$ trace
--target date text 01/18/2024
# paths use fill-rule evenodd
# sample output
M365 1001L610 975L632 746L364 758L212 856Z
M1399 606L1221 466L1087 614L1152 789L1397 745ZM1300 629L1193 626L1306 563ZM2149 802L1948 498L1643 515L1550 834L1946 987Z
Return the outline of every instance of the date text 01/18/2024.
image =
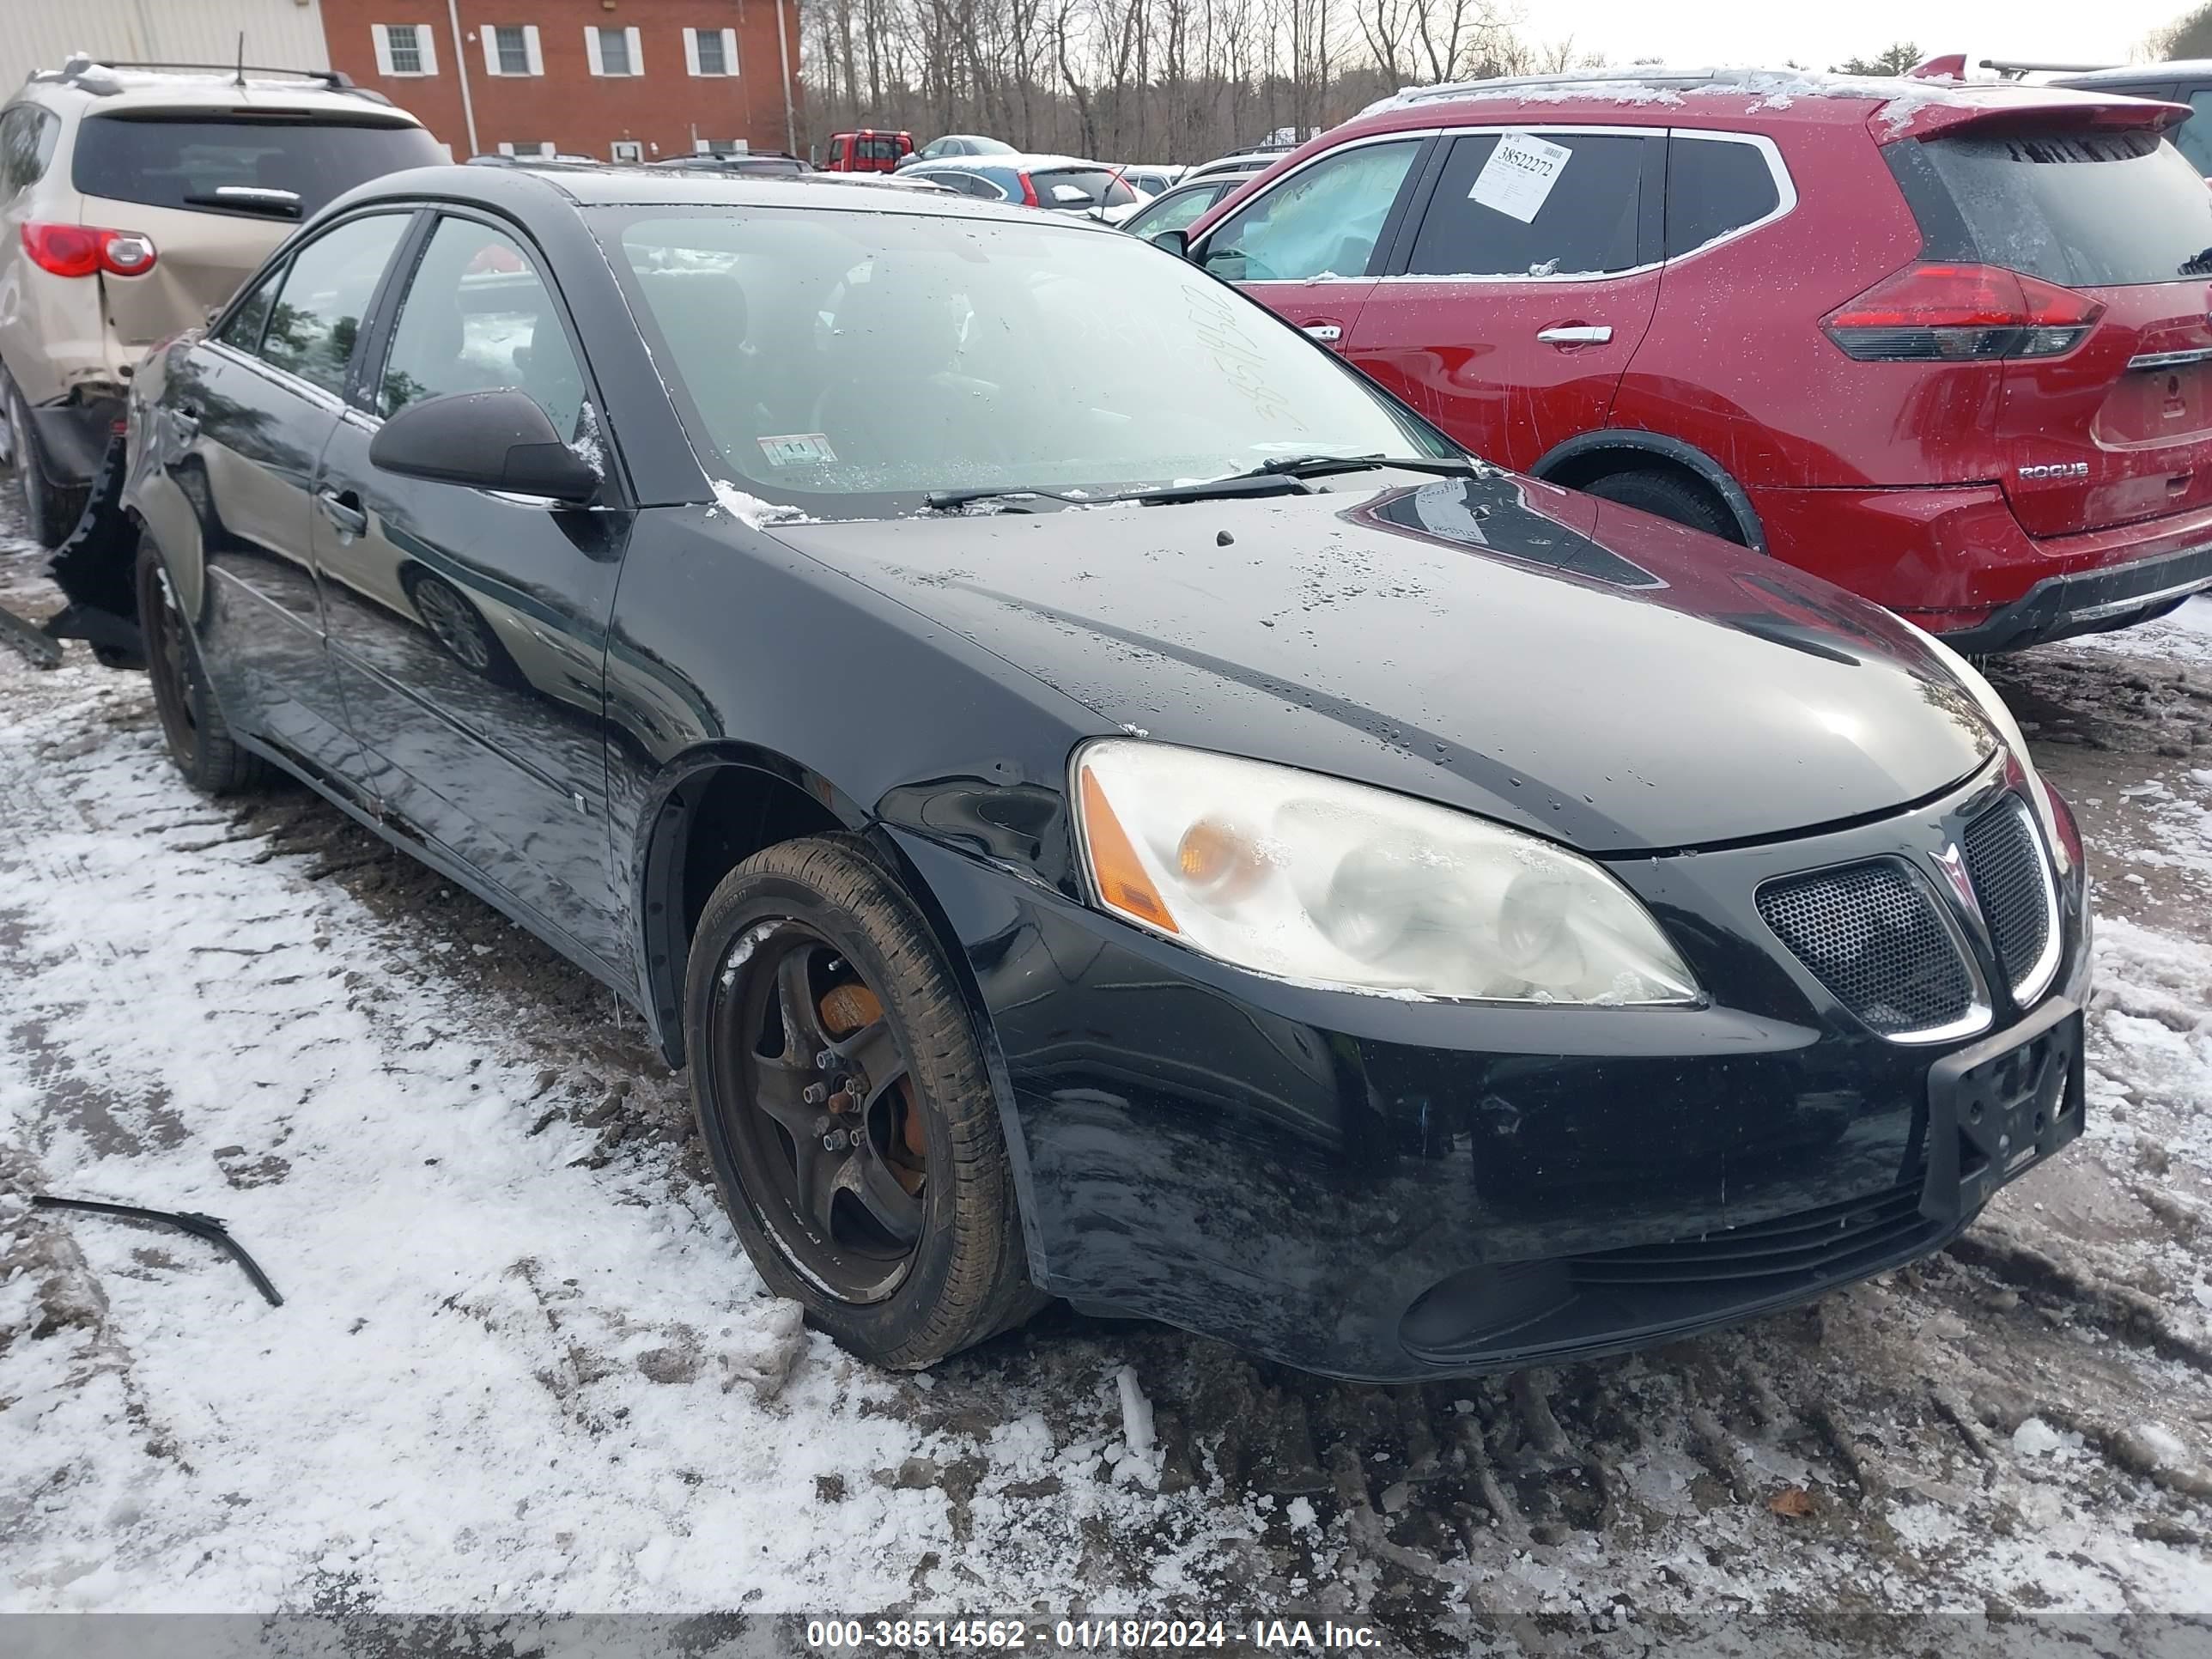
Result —
M1028 1649L1109 1650L1248 1648L1265 1651L1370 1650L1379 1645L1379 1636L1372 1626L1298 1619L1255 1620L1242 1626L1218 1620L1128 1618L1060 1620L1050 1624L1018 1620L885 1620L834 1619L808 1620L805 1635L808 1646L819 1650L867 1650L923 1652L934 1650L1012 1651Z

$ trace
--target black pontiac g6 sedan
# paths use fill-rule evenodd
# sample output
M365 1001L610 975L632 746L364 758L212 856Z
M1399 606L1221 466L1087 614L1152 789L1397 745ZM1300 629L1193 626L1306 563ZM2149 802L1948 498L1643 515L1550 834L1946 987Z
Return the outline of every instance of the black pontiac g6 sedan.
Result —
M644 1011L670 1063L686 1065L729 1215L763 1279L852 1349L891 1366L921 1367L1019 1321L1048 1296L1217 1334L1319 1372L1377 1380L1468 1373L1629 1346L1790 1303L1936 1249L2006 1182L2080 1133L2087 925L2080 840L1996 696L1969 666L1887 614L1754 552L1481 465L1273 315L1165 252L1088 222L835 181L456 167L396 175L353 192L302 228L210 327L158 349L135 379L125 489L155 701L175 761L202 790L239 791L277 766L532 928Z

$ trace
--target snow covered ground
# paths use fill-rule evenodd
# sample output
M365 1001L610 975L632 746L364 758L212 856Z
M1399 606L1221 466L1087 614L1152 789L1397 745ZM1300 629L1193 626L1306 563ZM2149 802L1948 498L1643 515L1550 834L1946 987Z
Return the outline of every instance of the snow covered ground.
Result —
M600 990L503 921L297 791L234 807L195 799L162 759L143 678L101 671L80 649L47 672L0 648L0 1610L1013 1613L1127 1611L1241 1619L1293 1607L1372 1619L1393 1650L1440 1654L1517 1638L1573 1642L1746 1612L1782 1621L1812 1650L1888 1651L1897 1633L1869 1613L1963 1613L1981 1623L2042 1612L2212 1613L2212 601L2132 635L2033 653L1998 672L2093 842L2101 915L2088 1134L2073 1152L2008 1192L1956 1251L1795 1313L1655 1352L1506 1380L1402 1389L1331 1385L1169 1330L1055 1314L927 1377L893 1377L854 1364L763 1291L715 1205L684 1093ZM217 1250L189 1236L27 1206L34 1190L222 1215L286 1297L273 1310ZM0 600L41 611L55 602L18 543L1 544ZM2110 1619L2069 1627L2080 1652L2135 1646Z

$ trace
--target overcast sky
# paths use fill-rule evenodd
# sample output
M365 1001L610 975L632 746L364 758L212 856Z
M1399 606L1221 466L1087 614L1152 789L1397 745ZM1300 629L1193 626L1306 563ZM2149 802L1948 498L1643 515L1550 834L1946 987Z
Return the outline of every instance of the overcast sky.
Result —
M1911 40L1927 54L1962 50L1981 57L2104 64L2137 59L2143 38L2191 9L2191 0L1850 0L1834 5L1802 0L1509 0L1500 9L1518 12L1525 37L1550 43L1571 33L1577 48L1601 52L1614 66L1656 55L1675 64L1778 64L1787 59L1823 69L1853 55L1872 55L1896 40Z

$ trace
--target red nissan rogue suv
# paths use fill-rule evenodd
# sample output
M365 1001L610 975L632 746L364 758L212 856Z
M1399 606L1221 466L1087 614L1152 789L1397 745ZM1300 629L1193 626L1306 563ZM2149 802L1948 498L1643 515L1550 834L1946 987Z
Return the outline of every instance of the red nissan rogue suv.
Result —
M1332 347L1480 455L1750 544L1869 596L1966 650L1992 651L2148 619L2212 581L2212 192L2163 135L2187 112L2172 105L2057 89L1721 71L1474 83L1401 93L1291 153L1208 213L1189 236L1190 255Z

